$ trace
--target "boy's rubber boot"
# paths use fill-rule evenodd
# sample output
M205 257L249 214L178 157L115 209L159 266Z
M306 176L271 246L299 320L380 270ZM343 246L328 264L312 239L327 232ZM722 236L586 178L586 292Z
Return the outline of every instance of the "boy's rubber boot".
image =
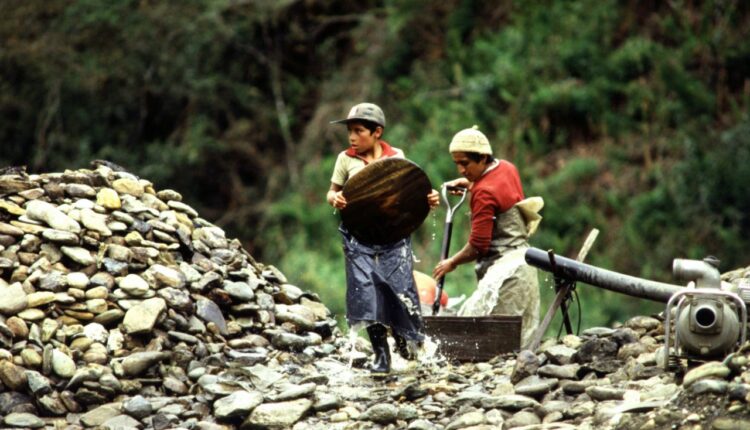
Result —
M400 335L394 331L393 333L393 337L395 341L397 351L401 357L407 360L414 360L414 355L410 349L405 338Z
M390 373L390 351L387 339L387 329L382 324L374 324L366 328L371 342L374 355L374 360L369 370L373 373Z

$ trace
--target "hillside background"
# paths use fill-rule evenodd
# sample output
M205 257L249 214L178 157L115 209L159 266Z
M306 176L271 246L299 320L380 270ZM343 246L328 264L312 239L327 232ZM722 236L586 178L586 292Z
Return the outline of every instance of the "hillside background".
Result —
M748 185L750 181L750 1L662 1L608 0L493 2L472 1L216 0L149 1L145 0L5 0L0 9L0 167L25 165L30 173L87 167L92 159L107 159L164 188L176 188L199 213L240 239L257 260L278 266L294 284L315 291L340 318L344 315L344 266L337 226L340 218L324 203L335 156L347 146L344 128L327 125L361 100L375 102L384 108L389 123L384 137L426 170L435 188L457 175L446 148L454 132L476 124L488 135L497 156L517 164L527 194L545 197L544 219L532 245L574 258L591 227L602 230L586 261L623 273L671 283L671 259L718 256L722 272L750 265ZM582 327L611 324L634 315L658 312L664 305L623 297L580 284ZM438 259L445 213L443 207L432 213L413 238L418 270L429 273ZM469 293L475 284L471 266L450 274L445 285L451 297ZM466 206L456 220L453 249L458 249L468 234ZM553 295L550 281L544 274L543 310Z

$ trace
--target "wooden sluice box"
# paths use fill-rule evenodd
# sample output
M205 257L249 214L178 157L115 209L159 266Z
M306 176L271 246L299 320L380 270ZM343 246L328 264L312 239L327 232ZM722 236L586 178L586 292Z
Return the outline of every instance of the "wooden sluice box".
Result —
M521 328L522 316L508 316L496 315L494 316L470 317L448 316L423 316L426 334L434 339L438 344L438 352L450 359L465 362L487 361L498 355L520 350Z

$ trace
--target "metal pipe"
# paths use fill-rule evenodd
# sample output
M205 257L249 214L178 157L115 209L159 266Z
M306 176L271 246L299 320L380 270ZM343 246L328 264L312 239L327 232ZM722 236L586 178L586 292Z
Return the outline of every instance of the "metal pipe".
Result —
M674 259L673 264L673 273L677 279L687 281L694 281L697 288L721 288L721 281L718 269L705 261L698 260Z
M547 252L533 247L526 250L525 259L528 264L556 275L571 280L580 281L595 286L616 292L640 298L647 299L663 303L667 303L674 294L685 289L682 286L658 282L622 274L575 261L575 260L555 255L555 268L553 269Z

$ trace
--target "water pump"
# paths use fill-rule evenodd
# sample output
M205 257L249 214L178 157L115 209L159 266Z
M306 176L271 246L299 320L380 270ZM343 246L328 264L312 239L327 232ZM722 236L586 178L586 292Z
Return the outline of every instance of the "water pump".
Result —
M674 259L673 264L673 275L679 280L688 282L686 288L673 294L668 301L665 313L665 350L664 367L669 368L670 358L678 358L683 355L704 359L721 358L746 341L747 312L745 303L729 283L722 283L718 269L718 260L712 257L701 260ZM674 350L670 350L670 337L673 312L675 321L674 328Z
M666 303L664 368L669 368L670 359L687 358L697 360L719 359L746 342L747 310L746 303L750 303L750 283L745 282L736 287L729 283L721 281L717 260L712 257L700 260L674 259L673 264L673 273L677 279L687 283L687 287L639 278L589 265L556 255L553 263L548 252L535 248L529 248L524 256L528 264L554 274L555 278L568 282L581 281L593 286L636 297ZM674 345L669 345L674 331Z

